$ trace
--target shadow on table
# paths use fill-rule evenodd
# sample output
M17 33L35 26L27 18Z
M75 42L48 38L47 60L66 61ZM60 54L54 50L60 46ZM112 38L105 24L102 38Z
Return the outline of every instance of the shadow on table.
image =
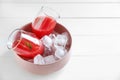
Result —
M52 74L46 75L38 75L30 73L26 71L20 67L19 66L16 62L14 58L14 56L12 52L8 51L3 54L5 55L1 55L0 58L0 78L3 78L1 79L0 80L57 80L55 79L59 78L59 76L62 72L64 70L61 70Z

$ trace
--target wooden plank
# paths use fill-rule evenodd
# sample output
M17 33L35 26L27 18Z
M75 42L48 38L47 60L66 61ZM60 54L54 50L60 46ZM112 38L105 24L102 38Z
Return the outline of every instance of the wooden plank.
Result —
M53 74L48 75L44 75L44 76L32 74L26 71L19 67L19 65L17 65L15 61L13 56L8 56L4 55L0 57L0 64L1 66L0 71L1 69L0 73L2 78L2 80L21 80L25 79L30 80L30 79L35 80L41 80L39 79L46 80L59 80L64 79L69 80L73 80L74 77L74 79L89 80L97 80L101 79L110 80L119 80L120 64L119 66L120 56L87 56L71 57L71 58L68 64L61 70L60 71ZM6 53L10 55L12 54ZM6 76L7 74L7 78Z
M54 3L58 2L56 3L62 3L60 2L64 3L77 2L120 2L120 1L116 0L0 0L0 2L7 2L14 3L12 2L19 3L42 3L40 2L48 3L52 2Z
M110 17L115 18L120 18L120 12L119 7L120 9L120 4L21 4L23 3L19 4L11 4L1 3L0 6L0 17L34 17L39 10L41 8L39 7L43 5L51 7L57 11L59 14L60 12L61 17L64 18L83 18L100 17L107 18L105 17L112 18Z
M93 37L93 35L95 36L100 35L100 36L104 35L102 36L107 35L120 35L120 30L119 32L120 28L120 19L62 19L58 21L60 23L64 25L71 33L73 35L87 36L92 35Z
M74 35L83 36L105 36L114 35L118 35L119 37L120 33L120 19L59 19L58 22L66 27L74 37ZM1 36L2 36L6 35L6 33L3 29L6 29L8 34L9 33L14 29L17 28L19 28L24 25L32 21L33 19L34 18L29 18L23 17L25 18L0 18L0 24L4 28L0 30Z
M120 55L120 36L73 36L72 40L73 39L72 51L74 52L71 52L75 55Z
M120 71L119 67L120 65L117 63L119 63L118 59L119 61L119 57L106 56L102 57L104 56L100 57L99 56L95 57L80 57L76 58L76 57L71 59L71 61L66 67L64 70L64 73L61 74L61 78L63 75L65 79L70 79L72 80L74 77L74 79L87 80L97 80L101 79L112 80L118 80L119 78L119 71ZM64 75L67 74L69 75Z

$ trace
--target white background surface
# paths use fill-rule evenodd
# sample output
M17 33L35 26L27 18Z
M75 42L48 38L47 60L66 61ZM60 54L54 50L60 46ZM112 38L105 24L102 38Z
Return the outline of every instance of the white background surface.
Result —
M0 80L71 80L75 79L84 80L120 80L120 0L0 0L0 51L1 49L0 56ZM14 59L13 53L9 52L9 51L6 47L6 40L11 31L22 26L23 25L29 22L31 22L35 15L39 10L42 5L45 5L51 7L59 12L62 18L58 21L62 24L69 30L72 36L73 40L72 50L72 54L71 58L69 62L63 69L56 73L49 75L43 76L39 75L35 75L25 71L19 67L16 63Z

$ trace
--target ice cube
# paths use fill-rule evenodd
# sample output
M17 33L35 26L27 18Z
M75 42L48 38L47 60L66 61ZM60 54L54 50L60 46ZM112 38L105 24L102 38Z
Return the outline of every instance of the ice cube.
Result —
M54 44L54 51L56 51L56 49L59 49L57 48L61 49L65 49L65 47Z
M34 57L34 64L41 64L39 65L45 64L44 58L39 54L38 55Z
M53 53L53 52L52 48L50 48L44 47L44 50L43 57L50 55L54 54Z
M48 64L54 63L56 61L54 56L53 55L49 55L49 56L44 57L45 63Z
M54 53L55 57L56 57L60 59L65 55L66 51L65 49L61 47L57 47L55 51L55 55Z
M59 34L55 37L54 44L55 45L57 45L65 47L67 43L68 38L67 37L66 35Z
M48 36L52 39L54 39L56 37L55 34L51 34Z
M67 46L69 40L68 37L69 39L69 34L67 32L63 32L62 35L64 35L66 39L66 44Z
M48 48L50 48L51 47L53 42L52 43L52 39L48 36L45 36L41 39L45 47L46 46Z

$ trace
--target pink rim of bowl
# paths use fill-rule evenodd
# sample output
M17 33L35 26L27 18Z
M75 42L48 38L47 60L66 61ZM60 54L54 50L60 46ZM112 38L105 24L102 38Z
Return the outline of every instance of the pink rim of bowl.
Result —
M70 56L70 51L72 43L72 38L68 30L62 25L58 23L57 23L54 30L55 31L58 33L68 32L66 33L68 33L68 45L66 46L68 51L64 57L60 59L53 63L49 64L41 65L35 64L31 62L29 62L20 57L19 55L15 54L17 62L19 63L21 67L22 67L26 70L32 73L39 74L43 75L52 73L57 71L61 69L68 63ZM29 23L27 24L20 29L30 32L32 31L31 26L32 28L32 23Z

